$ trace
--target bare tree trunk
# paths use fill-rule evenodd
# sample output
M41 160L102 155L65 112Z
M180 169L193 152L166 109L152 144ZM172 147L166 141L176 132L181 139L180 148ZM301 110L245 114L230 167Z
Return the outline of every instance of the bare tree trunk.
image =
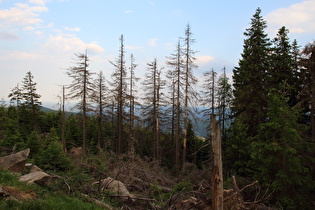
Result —
M172 116L171 123L172 123L171 126L171 138L172 142L173 142L175 138L174 139L175 131L175 112L176 108L175 101L175 94L176 88L174 78L172 81L172 114L171 118Z
M176 170L178 173L179 169L179 165L180 147L180 68L178 65L177 86L177 94L176 109L177 107L176 114L176 142L175 161Z
M117 153L121 153L122 136L123 126L123 94L124 70L124 47L123 40L124 42L123 35L122 35L120 39L121 44L120 55L120 73L119 81L118 100L118 119L117 123L118 123L117 127L118 131L118 140L117 149Z
M100 72L99 77L99 92L98 99L99 105L98 122L98 139L97 144L98 152L99 156L101 152L101 141L103 137L102 135L102 131L103 113L103 86L102 88L103 82L104 84L102 72Z
M83 85L83 100L82 107L83 111L82 128L82 136L83 144L82 142L83 152L85 155L86 151L86 119L87 101L87 54L86 52L84 59L84 72Z
M188 108L189 110L188 103L188 97L189 99L188 92L189 83L188 78L188 65L187 67L185 75L186 79L185 77L185 99L184 110L185 108L184 117L184 127L183 144L183 154L182 158L183 158L182 162L183 166L182 169L184 170L185 165L186 161L187 145L187 137L188 119ZM185 64L187 65L189 64Z
M160 98L161 80L161 71L158 71L157 74L157 99L156 97L157 101L156 107L157 106L156 110L157 114L156 119L156 137L157 135L156 142L156 154L158 163L160 163L161 159L160 138L160 129L159 125L160 109Z
M153 74L153 119L154 117L153 124L153 135L152 152L153 160L157 160L157 139L158 138L157 134L158 124L157 107L157 80L156 76L157 76L156 70L157 72L156 60L154 60L153 64L152 62Z
M97 142L98 154L102 153L101 152L101 147L102 131L102 108L100 108L98 119L98 140Z
M134 121L135 116L134 111L135 99L133 93L134 73L134 69L136 66L134 63L134 58L132 53L130 59L131 60L130 69L130 98L129 105L130 103L129 112L130 117L129 122L129 148L130 158L131 158L133 162L135 157L134 138Z
M63 151L66 152L66 148L65 135L65 88L63 85L62 92L62 107L61 114L62 130L61 137L62 139Z
M212 114L211 117L211 133L212 147L214 159L214 165L212 177L212 203L213 209L219 210L223 210L223 178L222 159L221 140L221 136L220 127L216 119L214 114Z
M212 88L211 86L212 90L212 93L211 91L212 96L211 103L211 107L212 113L210 114L214 114L214 110L215 112L214 107L214 103L215 99L214 95L215 89L214 91L215 79L215 73L212 68Z
M186 45L186 53L185 58L186 56L185 67L185 93L184 110L185 108L184 117L184 126L183 145L183 168L181 169L185 169L184 168L186 161L187 139L187 135L188 121L188 108L189 88L189 70L190 66L189 62L190 54L190 33L186 33L186 40L187 38Z
M115 120L117 120L117 118L115 118L115 99L112 99L111 110L111 123L112 139L111 146L112 150L117 152L116 148L117 142L115 139L116 135L116 130L115 123L117 126L117 124Z

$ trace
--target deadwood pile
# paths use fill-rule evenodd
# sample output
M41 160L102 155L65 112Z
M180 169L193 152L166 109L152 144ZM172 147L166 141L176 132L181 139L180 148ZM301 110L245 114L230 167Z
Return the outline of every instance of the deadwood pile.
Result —
M93 175L100 180L93 183L87 184L88 188L82 188L82 196L89 202L93 202L102 207L109 209L115 209L100 199L95 198L95 194L100 193L109 192L110 197L120 203L119 209L162 209L179 210L192 209L209 210L213 209L211 201L211 177L209 172L205 170L201 170L192 165L188 164L179 177L175 178L160 167L154 162L136 158L133 162L126 156L117 156L113 154L108 154L102 158L106 159L105 166L106 170L101 171L97 166L83 160L79 149L81 148L70 150L70 155L77 166L88 168L91 175ZM254 193L254 189L249 191L253 193L251 201L245 199L243 194L246 190L251 189L257 186L258 182L250 183L240 189L236 182L235 176L233 179L232 189L224 190L223 199L223 209L256 209L262 210L271 208L266 207L261 203L271 195L266 192L263 196ZM67 183L63 177L46 173L34 165L29 173L20 177L20 180L26 182L33 184L51 184L56 180L64 180L64 184L71 194L72 187ZM32 193L21 192L17 189L9 186L0 186L0 197L7 198L16 199L22 202L24 198L31 199L36 199L36 194ZM16 164L20 167L21 163L25 163L29 150L23 153L21 160L21 153L12 154L8 157L0 157L0 167L9 170L16 171L14 164L14 160L16 156ZM173 190L177 183L187 181L191 185L190 189ZM43 178L38 180L39 175ZM7 164L6 160L11 162Z

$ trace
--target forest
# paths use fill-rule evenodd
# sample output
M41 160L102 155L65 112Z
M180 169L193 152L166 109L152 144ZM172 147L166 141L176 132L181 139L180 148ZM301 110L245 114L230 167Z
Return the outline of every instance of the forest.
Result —
M210 183L213 166L213 156L211 148L210 118L214 113L221 129L224 185L228 189L232 182L231 177L235 176L240 184L246 185L258 180L258 186L244 195L244 200L255 200L255 195L261 195L260 202L275 209L315 209L315 203L315 73L315 41L311 42L303 47L299 46L297 40L290 41L289 30L285 26L281 27L275 38L269 39L266 32L267 24L258 8L252 18L249 26L244 33L243 51L238 64L233 70L233 82L228 79L225 67L218 71L212 69L204 73L202 78L195 78L194 72L197 68L194 45L195 40L190 25L187 25L172 54L166 56L166 64L161 64L155 59L146 65L146 69L138 70L135 54L126 59L123 34L119 39L118 57L112 61L113 73L105 76L103 72L95 73L89 66L89 56L87 51L75 54L75 64L67 69L66 74L73 82L62 87L62 94L59 99L60 109L56 111L44 111L36 86L36 75L28 71L22 81L11 89L9 105L3 101L0 105L0 156L30 148L30 161L46 171L50 171L61 176L77 176L83 179L89 175L95 180L106 178L109 168L113 169L121 161L145 161L158 167L178 182L193 186L205 179ZM70 152L74 148L82 148L81 165L72 160ZM206 137L200 136L196 133L196 124L206 124ZM74 112L65 111L65 105L69 100L76 101ZM84 191L82 183L73 182L73 191ZM137 71L145 71L145 78L141 80L137 77ZM91 173L91 167L97 168L97 173ZM192 177L193 170L198 171L199 175ZM151 183L155 188L157 183Z

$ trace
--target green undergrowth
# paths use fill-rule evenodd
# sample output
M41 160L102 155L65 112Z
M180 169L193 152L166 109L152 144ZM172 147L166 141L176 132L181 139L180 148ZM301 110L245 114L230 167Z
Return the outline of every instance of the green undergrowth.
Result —
M185 180L180 182L175 185L171 192L165 193L163 191L156 183L153 183L151 186L154 199L156 199L158 205L161 206L165 205L166 201L177 194L183 192L188 192L192 190L193 189L192 186L191 182Z
M45 210L49 209L52 210L56 209L60 210L67 209L87 209L91 210L104 209L92 203L86 202L83 197L78 194L74 194L68 195L60 191L54 191L50 189L33 184L28 185L18 180L18 174L0 170L0 187L13 187L16 192L20 192L31 193L36 196L31 199L21 201L13 198L5 198L0 196L0 209L16 209L20 210L29 209Z

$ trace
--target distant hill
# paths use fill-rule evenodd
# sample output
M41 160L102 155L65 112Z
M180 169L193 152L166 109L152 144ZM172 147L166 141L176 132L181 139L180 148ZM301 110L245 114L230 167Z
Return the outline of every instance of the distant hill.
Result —
M59 110L55 110L45 107L41 107L40 111L44 112L48 112L57 113L58 111Z
M193 128L196 135L203 137L207 137L209 134L210 133L209 128L209 119L200 112L206 108L200 107L198 107L198 114L196 115L197 119L196 121L194 120L192 120ZM49 113L56 113L59 111L49 108L45 107L41 107L41 111ZM73 112L65 111L66 115L77 114L77 112ZM227 127L231 123L228 119L226 123ZM229 110L226 112L229 113ZM139 114L141 113L136 113Z
M40 110L43 112L50 113L57 113L60 111L58 110L57 110L45 107L42 106ZM76 112L73 112L65 111L66 116L67 115L76 114Z

